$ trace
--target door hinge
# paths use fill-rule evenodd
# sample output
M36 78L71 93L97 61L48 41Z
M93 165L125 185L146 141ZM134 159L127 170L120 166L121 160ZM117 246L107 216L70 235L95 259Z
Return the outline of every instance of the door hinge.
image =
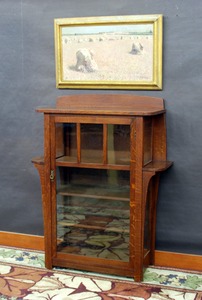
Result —
M54 170L51 170L50 173L50 180L53 181L54 181L55 177L55 173Z

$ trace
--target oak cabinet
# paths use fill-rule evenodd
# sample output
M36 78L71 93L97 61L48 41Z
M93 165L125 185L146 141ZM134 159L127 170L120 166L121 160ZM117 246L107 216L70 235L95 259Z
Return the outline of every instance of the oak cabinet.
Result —
M166 160L166 130L164 100L160 98L128 95L94 95L76 95L58 97L55 108L37 108L37 112L44 113L44 157L34 158L33 162L40 175L42 193L44 220L45 252L46 267L51 268L55 266L111 274L134 277L137 282L142 280L144 265L153 264L155 243L156 206L158 192L159 174L169 168L173 163Z

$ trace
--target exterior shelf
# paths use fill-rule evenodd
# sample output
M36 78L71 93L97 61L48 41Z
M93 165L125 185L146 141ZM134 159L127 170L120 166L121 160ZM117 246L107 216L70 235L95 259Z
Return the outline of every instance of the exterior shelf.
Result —
M32 163L36 165L42 165L43 167L44 163L44 157L43 156L40 156L32 158Z
M143 171L156 172L154 173L158 172L161 172L166 170L172 166L173 162L171 161L153 161L147 164L147 165L143 167Z

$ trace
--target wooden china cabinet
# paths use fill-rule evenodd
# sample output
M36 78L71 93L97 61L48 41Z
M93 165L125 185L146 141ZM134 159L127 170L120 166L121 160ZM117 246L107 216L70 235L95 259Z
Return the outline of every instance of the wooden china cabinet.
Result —
M44 157L34 158L32 161L39 172L42 191L44 222L45 250L45 266L50 269L54 266L132 277L137 281L141 281L143 276L143 266L154 263L156 208L160 172L165 171L173 164L166 159L166 132L164 99L145 96L96 94L92 95L74 95L58 97L55 108L37 108L36 112L44 113Z

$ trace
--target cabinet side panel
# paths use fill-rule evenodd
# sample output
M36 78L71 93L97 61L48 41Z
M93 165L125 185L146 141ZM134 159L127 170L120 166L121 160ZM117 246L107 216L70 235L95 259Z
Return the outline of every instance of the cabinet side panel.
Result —
M152 158L152 118L150 117L145 117L144 120L144 165L145 165L150 162L151 162Z
M158 115L154 117L153 118L153 160L156 161L166 160L167 155L166 146L166 125L165 112L164 114Z

